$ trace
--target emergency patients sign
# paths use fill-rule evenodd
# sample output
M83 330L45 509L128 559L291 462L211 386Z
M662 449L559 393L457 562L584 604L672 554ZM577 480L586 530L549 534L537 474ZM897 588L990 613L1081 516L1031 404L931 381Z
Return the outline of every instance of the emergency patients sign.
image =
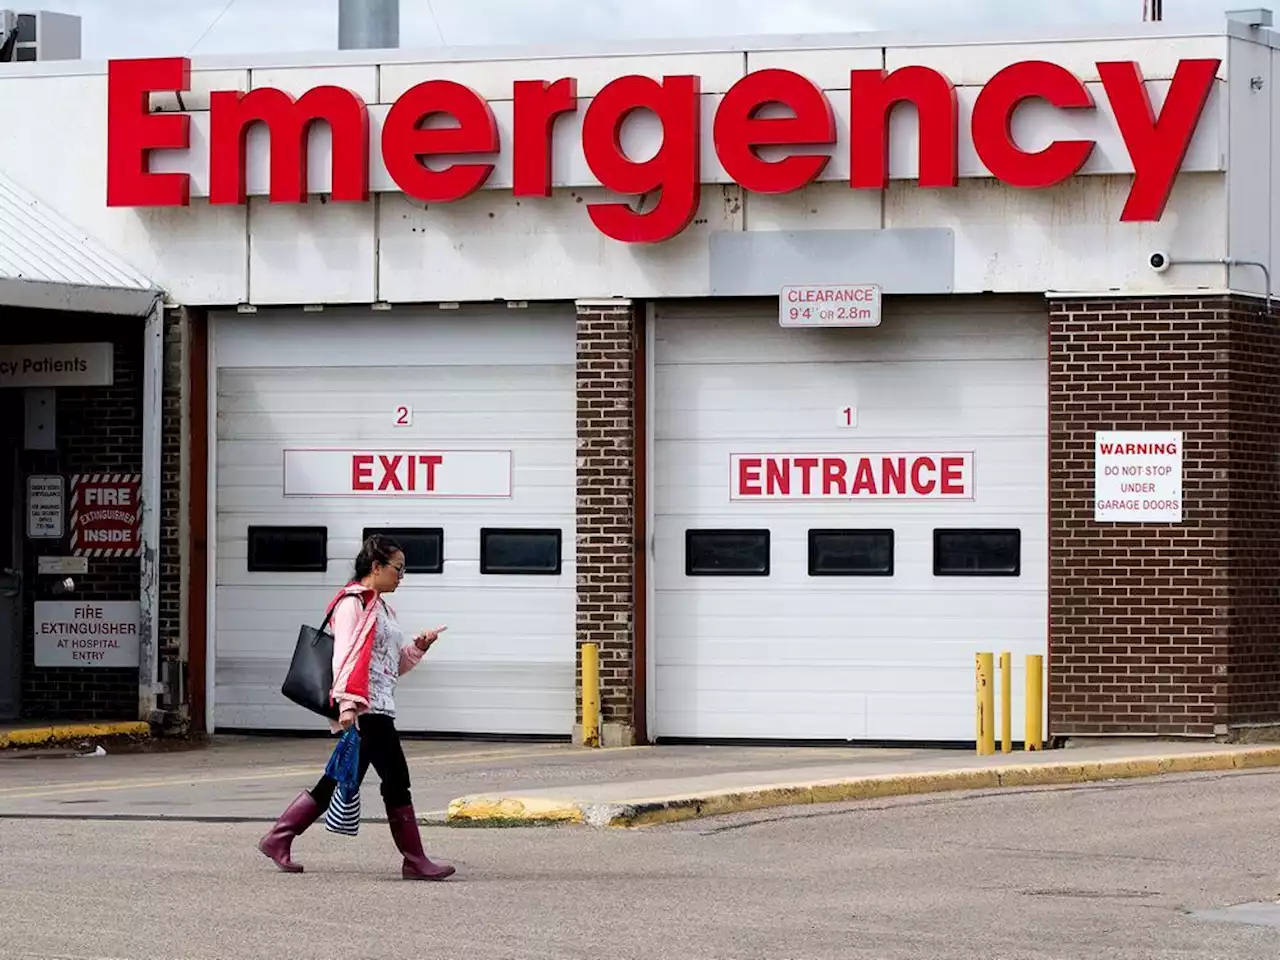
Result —
M874 284L820 285L783 286L779 299L779 320L782 327L876 327L881 322L881 291L879 286Z
M730 457L730 495L732 500L792 499L797 500L861 499L866 498L971 500L974 495L974 458L972 452L922 453L795 454L741 454Z
M334 450L288 449L284 451L284 497L418 497L451 498L510 497L512 490L512 456L509 451L467 450L416 450L383 448Z
M1125 432L1098 432L1095 436L1095 521L1100 522L1182 522L1182 432Z

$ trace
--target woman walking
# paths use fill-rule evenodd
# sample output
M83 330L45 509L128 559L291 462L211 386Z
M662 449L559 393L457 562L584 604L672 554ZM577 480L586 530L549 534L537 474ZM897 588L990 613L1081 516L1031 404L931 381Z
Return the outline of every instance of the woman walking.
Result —
M420 632L411 642L405 643L394 613L383 597L395 591L404 575L405 557L400 547L390 539L376 534L365 541L355 563L355 576L330 603L334 641L332 702L339 704L339 720L330 722L333 734L355 726L359 732L359 776L361 783L370 764L378 773L393 840L403 857L402 877L417 880L442 880L456 872L452 866L435 864L424 853L412 801L408 768L394 722L394 692L397 680L420 662L443 628ZM284 872L302 872L303 867L291 859L291 842L317 820L327 808L338 783L324 775L313 787L299 794L259 843L259 849Z

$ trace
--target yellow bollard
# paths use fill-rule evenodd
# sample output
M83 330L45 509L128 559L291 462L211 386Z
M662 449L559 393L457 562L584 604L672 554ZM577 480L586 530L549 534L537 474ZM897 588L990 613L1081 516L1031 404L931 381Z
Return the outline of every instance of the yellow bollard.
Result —
M1028 655L1026 670L1026 720L1025 751L1041 751L1043 746L1042 720L1043 710L1043 655Z
M599 695L599 656L598 645L594 643L583 643L581 649L583 747L596 747L600 746L599 715L600 702Z
M1002 753L1008 753L1012 752L1012 656L1010 652L1003 652L1000 657L1002 705L1001 717L1002 745Z
M979 755L995 754L994 737L994 710L993 653L978 653L976 657L977 735L977 751Z

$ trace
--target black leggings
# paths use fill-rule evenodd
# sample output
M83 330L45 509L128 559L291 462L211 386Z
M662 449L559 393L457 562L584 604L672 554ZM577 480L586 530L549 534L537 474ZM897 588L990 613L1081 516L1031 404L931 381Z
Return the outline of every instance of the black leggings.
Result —
M362 784L370 764L374 767L381 781L381 793L388 811L412 804L407 764L393 719L385 715L365 714L359 718L360 747L359 756L359 780ZM327 808L337 785L333 778L323 775L309 792L322 809Z

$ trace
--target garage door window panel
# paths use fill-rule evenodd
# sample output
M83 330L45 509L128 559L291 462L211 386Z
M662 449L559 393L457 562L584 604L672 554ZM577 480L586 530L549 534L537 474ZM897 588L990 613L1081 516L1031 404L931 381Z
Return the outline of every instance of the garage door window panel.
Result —
M327 568L327 527L297 526L250 526L248 530L247 568L251 572L325 572Z
M691 529L686 531L686 576L743 576L766 577L770 575L770 531L766 529Z
M1021 538L1019 529L935 529L934 534L934 576L1017 577L1021 575Z
M387 536L401 547L405 555L405 574L441 574L443 570L443 528L414 528L392 527L390 528L365 528L362 535L364 539L376 534Z
M814 577L892 577L894 572L894 531L885 529L810 529L808 536L808 573Z
M482 574L499 575L557 575L561 574L562 531L558 529L485 528L481 529L480 569Z

